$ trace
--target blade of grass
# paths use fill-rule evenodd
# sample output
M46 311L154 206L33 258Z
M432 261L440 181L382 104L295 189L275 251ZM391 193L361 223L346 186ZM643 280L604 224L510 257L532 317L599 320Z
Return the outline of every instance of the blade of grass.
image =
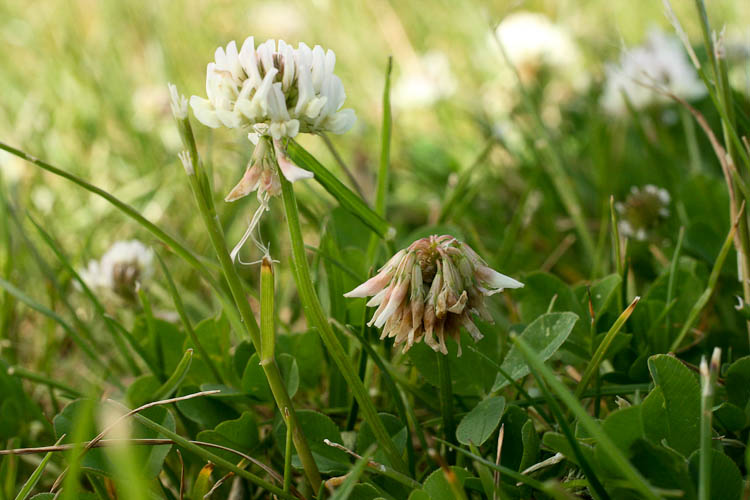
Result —
M450 366L446 355L436 351L437 365L439 374L441 411L443 423L443 431L445 440L453 444L446 448L446 459L451 463L455 462L455 447L457 444L455 432L455 426L453 406L453 402L452 379L450 373Z
M304 241L302 236L296 199L292 185L284 176L280 175L283 200L292 249L294 273L300 299L306 316L311 325L316 329L329 353L349 385L350 389L357 400L363 415L378 442L393 466L400 472L405 472L407 468L370 399L367 391L350 362L349 357L332 329L319 301L311 278L305 252Z
M234 304L240 314L244 331L250 338L256 352L261 352L261 334L253 312L245 294L243 283L238 274L228 249L223 230L219 222L212 199L209 182L197 151L197 147L188 116L181 118L176 116L177 122L186 150L180 156L200 215L230 290ZM290 418L294 420L296 429L301 429L290 397L275 358L271 358L261 365L279 411L289 410ZM305 436L301 431L294 433L294 443L307 478L314 491L318 489L322 483L319 471ZM304 256L304 245L299 249Z
M701 420L699 462L698 500L711 500L711 469L713 453L712 417L715 386L720 366L721 352L720 348L714 348L710 363L710 367L704 356L700 364L700 373L702 389L701 394Z
M107 374L109 371L107 365L102 361L100 356L96 355L92 347L88 345L72 327L63 318L53 311L45 306L39 303L12 284L0 277L0 286L18 300L32 309L53 320L60 325L63 329L90 360ZM110 380L121 389L124 388L118 379L110 376Z
M393 64L393 57L389 56L386 69L384 89L382 99L381 147L375 197L375 213L384 218L386 214L387 201L390 167L390 156L392 133L392 113L390 97L392 68ZM378 244L378 240L375 235L371 235L366 254L367 258L366 262L371 266L375 264L376 255Z
M29 162L51 173L64 178L107 201L126 215L138 223L193 267L210 284L218 291L223 293L222 289L207 268L205 264L181 243L141 215L135 208L120 200L106 191L93 185L69 172L65 171L22 151L0 141L0 149Z
M76 281L94 306L95 311L101 316L118 350L122 355L132 374L137 376L142 373L127 348L120 333L112 324L114 319L106 315L105 308L71 264L51 235L45 231L42 227L34 218L29 215L28 218L37 230L42 239L53 252L56 256L58 260Z
M590 492L595 499L608 500L609 496L601 483L588 459L583 453L580 445L557 400L553 397L548 388L535 368L530 365L529 370L536 380L539 387L548 404L551 412L554 416L558 423L562 432L568 441L579 464L591 487Z
M617 446L594 419L589 415L584 408L564 384L558 379L556 374L549 368L545 364L521 337L514 335L513 340L528 363L549 386L551 391L563 402L602 449L618 467L621 474L629 481L630 487L637 491L645 498L653 500L658 500L658 495L654 493L650 485L637 469L630 463Z
M679 258L681 252L685 231L685 227L681 225L678 238L670 266L667 293L666 303L670 305L674 292L674 286ZM665 325L667 336L667 340L670 336L670 331L671 327L669 314L667 311L665 318Z
M18 494L16 495L15 500L25 500L36 485L41 477L47 464L53 455L53 452L48 452L22 487ZM59 445L65 437L64 433L54 445Z
M165 263L159 253L155 252L162 271L166 279L167 285L167 289L173 301L184 328L201 357L212 373L217 383L223 383L223 378L218 369L198 338L196 333L187 315L183 302L172 277Z
M151 399L154 400L160 400L168 398L177 390L187 374L192 363L193 353L193 349L187 349L172 374L155 392Z
M353 173L348 167L343 159L326 133L322 132L319 134L322 139L341 169L349 180L354 189L361 198L364 198L364 194L361 189Z
M346 476L346 480L336 490L330 500L347 500L350 496L355 486L367 467L375 451L375 447L373 444L357 461L352 469Z
M735 233L739 219L743 217L744 209L744 202L739 212L738 217L733 224L723 244L712 269L706 288L693 305L688 314L688 317L682 328L670 346L670 351L676 351L695 322L713 293L725 260L733 243Z
M529 476L522 474L515 470L495 463L469 451L461 447L457 447L455 451L493 470L498 471L503 475L533 488L539 491L555 497L555 493L550 486L535 479ZM435 440L447 446L451 444L442 439L434 437Z
M376 213L369 207L354 193L340 181L314 157L295 141L290 140L287 145L287 152L292 161L302 168L314 172L315 180L322 186L346 209L358 218L383 239L390 240L395 236L395 229L382 217Z
M67 456L68 466L63 472L64 478L59 477L55 484L62 480L63 486L63 490L56 496L62 500L76 500L80 491L79 480L81 474L83 454L81 452L83 446L83 442L90 427L93 423L94 418L93 413L97 399L87 398L79 408L72 421L73 425L71 436L71 440L75 444Z
M443 224L453 216L456 206L467 201L466 196L470 181L473 173L482 165L494 146L496 141L493 136L487 143L468 168L465 168L460 174L454 188L448 193L446 202L442 204L441 211L438 218L438 224Z
M593 238L588 228L580 201L575 191L574 185L568 173L565 169L562 155L554 145L554 138L545 124L537 107L532 100L517 68L510 58L502 42L493 28L492 32L505 62L511 69L515 77L516 85L522 98L522 102L527 111L532 117L537 130L543 136L544 144L543 151L547 152L547 161L543 161L542 165L551 180L566 211L571 218L581 241L587 259L592 263L595 252L595 246Z
M241 477L275 495L281 498L289 500L295 500L295 496L270 483L229 461L202 448L196 444L140 414L134 414L133 418L140 423L145 426L172 440L178 446L196 455L204 460L209 461L218 466L233 472L238 476ZM121 409L131 411L123 405L111 400L106 400L110 403Z
M72 387L60 381L31 371L17 365L9 367L7 372L9 376L14 376L51 387L59 390L73 398L78 398L83 397L83 393Z
M636 297L629 306L622 312L605 336L594 353L590 361L586 364L586 369L580 381L576 386L575 395L576 399L581 399L581 396L592 378L598 372L599 366L615 337L624 325L631 315L640 299L640 297Z

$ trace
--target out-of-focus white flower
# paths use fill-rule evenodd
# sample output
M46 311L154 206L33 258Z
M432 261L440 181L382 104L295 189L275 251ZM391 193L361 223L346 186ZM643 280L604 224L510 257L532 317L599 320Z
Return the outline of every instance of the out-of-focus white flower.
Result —
M439 236L435 235L415 241L408 248L400 250L380 269L378 274L344 295L348 297L372 297L366 306L378 306L368 325L383 328L381 339L393 336L395 345L404 344L404 352L422 340L434 350L447 354L445 336L451 337L458 342L458 355L461 355L460 330L463 326L476 342L483 337L470 316L477 315L489 322L494 321L484 303L484 297L500 292L506 288L520 288L523 284L494 270L466 244L448 235Z
M417 65L407 67L404 73L394 86L393 95L393 102L395 107L405 109L428 107L440 100L449 97L454 94L457 88L457 82L452 72L448 58L441 51L430 51L420 57Z
M142 285L152 277L154 272L153 263L154 256L153 251L138 240L129 240L115 242L99 260L91 260L86 268L79 271L79 275L89 288L103 290L109 290L124 298L130 299L134 297L138 286Z
M544 15L537 13L521 11L507 16L498 26L495 34L506 52L509 60L519 71L524 79L533 79L542 67L546 67L554 70L575 71L578 77L584 74L580 69L582 62L581 54L571 35L567 30L551 21Z
M663 221L670 216L669 206L671 198L667 190L648 184L640 188L633 186L625 201L616 203L615 207L621 218L618 223L618 229L623 236L633 238L640 241L644 241L650 238Z
M306 21L304 14L298 6L286 1L265 1L254 3L251 7L248 17L253 26L260 28L269 27L278 36L297 38L305 27Z
M635 109L642 109L652 105L666 102L670 100L647 86L660 88L686 100L690 100L702 97L706 91L678 38L666 34L658 29L651 29L644 44L624 51L618 64L608 64L605 69L606 77L605 86L600 103L607 112L614 115L624 115L628 109L623 93Z
M319 132L344 133L352 127L355 121L355 115L352 109L341 109L346 96L341 80L334 74L335 54L318 46L311 48L301 42L296 49L281 40L267 40L256 48L253 37L247 37L239 52L234 41L230 42L225 49L220 46L215 53L215 61L208 64L206 80L207 99L192 95L190 103L197 119L209 127L250 128L250 139L256 144L259 136L269 136L277 140L286 137L294 138L300 132L315 133Z

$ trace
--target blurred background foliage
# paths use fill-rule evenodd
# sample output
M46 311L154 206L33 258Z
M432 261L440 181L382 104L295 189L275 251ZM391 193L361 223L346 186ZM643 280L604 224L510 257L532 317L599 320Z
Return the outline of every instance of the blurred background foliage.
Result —
M605 275L610 269L607 219L609 196L621 201L632 187L652 183L669 190L676 205L656 247L675 241L678 226L688 225L685 247L710 267L728 226L728 210L719 168L700 130L696 133L702 154L698 171L687 169L690 161L680 110L671 105L645 110L640 116L612 119L599 111L598 102L606 62L616 60L623 47L639 43L653 25L671 31L659 1L641 0L624 2L568 1L527 2L411 1L405 2L316 0L308 2L7 1L0 2L0 38L6 49L0 52L0 138L84 178L137 207L149 219L177 234L204 256L210 252L176 156L181 144L169 110L166 82L171 80L187 95L204 93L205 66L217 45L254 35L259 41L269 37L332 47L348 95L346 105L355 109L359 119L354 131L333 139L368 200L372 200L379 149L382 85L388 55L394 55L394 85L425 69L424 53L438 53L447 61L451 82L445 96L424 102L407 91L405 99L395 95L391 183L388 217L399 231L398 244L411 242L413 234L437 232L438 224L468 238L503 272L516 274L539 269L552 270L569 283ZM580 241L572 242L572 226L545 171L537 145L542 136L516 101L497 115L495 103L509 100L514 87L491 35L493 26L519 8L543 13L571 33L585 60L579 70L591 83L585 90L541 110L571 178L600 251L594 261L581 258ZM12 204L41 223L60 244L73 263L82 267L116 240L147 236L103 201L2 152L2 179ZM217 200L237 181L252 150L246 139L229 131L197 127L205 162L212 168ZM714 27L727 23L726 40L747 44L750 4L727 0L710 3ZM299 187L307 221L314 223L308 243L313 246L331 206L330 198L313 182ZM1 252L13 254L11 282L42 283L38 266L18 240ZM256 202L250 199L218 206L231 242L240 238ZM282 210L273 210L264 220L263 233L282 259L284 233L277 233ZM675 9L690 35L699 38L697 19L689 2L675 2ZM336 162L319 138L299 138L324 163L337 172ZM174 266L173 274L197 297L208 293L184 266ZM655 277L659 264L647 250L633 253L646 264L634 267L640 276ZM461 172L471 180L449 213L444 209ZM21 352L39 352L34 336L21 338ZM292 297L290 275L279 278L285 299ZM716 118L705 98L696 104L716 124ZM250 282L257 282L257 267L241 270ZM742 95L745 64L737 73ZM503 145L490 146L499 129ZM531 91L546 84L540 76ZM201 309L201 300L192 300L190 306Z

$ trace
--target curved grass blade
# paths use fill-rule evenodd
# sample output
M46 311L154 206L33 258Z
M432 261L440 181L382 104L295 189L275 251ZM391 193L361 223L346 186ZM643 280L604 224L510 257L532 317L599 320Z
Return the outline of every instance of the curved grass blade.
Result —
M544 363L522 338L514 335L513 340L531 368L533 368L549 386L551 390L572 412L581 424L603 449L613 462L618 465L620 471L629 482L631 487L639 492L643 498L658 500L659 497L641 474L629 461L596 421L587 413L585 409L568 389Z
M346 475L346 479L335 492L331 499L332 500L348 500L357 482L364 472L373 455L374 455L375 447L373 444L356 463L350 472Z
M204 263L180 242L144 217L132 206L120 200L106 191L89 183L73 174L58 168L42 160L4 143L0 141L0 149L29 162L51 173L64 178L76 184L84 189L101 197L142 226L192 266L213 287L222 294L223 291Z
M31 492L38 482L47 464L51 458L54 452L50 451L45 456L29 478L27 480L15 498L15 500L25 500ZM59 440L55 444L55 446L59 445L66 435L62 435Z
M55 242L50 234L45 231L39 223L29 215L28 218L35 227L43 240L56 256L58 260L71 275L81 287L84 293L92 303L96 312L101 316L114 341L116 346L121 353L132 373L136 376L142 374L124 343L119 331L111 324L116 321L110 316L106 315L106 311L104 307L95 295L73 267Z
M193 351L192 349L187 349L171 376L168 379L155 393L151 399L156 401L168 398L178 389L188 372L192 363Z
M336 178L333 174L299 144L291 139L287 145L287 152L292 161L301 167L314 173L316 181L320 184L346 209L358 218L383 239L390 240L395 236L395 229L383 218L366 205L364 201Z
M192 342L203 360L208 366L215 378L217 383L223 383L223 379L220 374L215 364L206 351L199 340L185 310L184 305L173 279L165 263L159 254L155 252L162 271L166 278L169 292L182 323Z
M688 314L688 317L679 333L671 345L670 350L674 352L680 345L683 340L712 295L725 260L733 243L739 220L744 217L744 202L738 213L737 218L733 224L724 242L715 262L708 281L707 287L694 304Z
M108 368L101 359L79 334L63 318L53 311L45 306L39 303L12 284L4 279L0 277L0 287L12 295L17 299L32 309L48 317L58 323L93 363L107 372ZM119 384L118 379L112 379L113 382Z
M575 393L576 398L580 399L581 395L588 385L591 379L599 368L599 366L612 342L617 334L631 315L640 299L640 297L636 297L617 319L605 336L597 348L591 360L587 365L586 369L580 381L577 385Z

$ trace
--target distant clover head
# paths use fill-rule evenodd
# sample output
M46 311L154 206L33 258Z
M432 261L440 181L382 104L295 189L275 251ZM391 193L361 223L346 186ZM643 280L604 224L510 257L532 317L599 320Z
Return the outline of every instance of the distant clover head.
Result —
M248 128L250 140L257 144L259 137L267 136L277 140L287 137L292 138L302 132L314 133L327 132L342 134L352 127L356 119L353 109L341 109L346 96L341 80L333 73L336 59L334 52L316 45L313 49L301 42L296 49L281 40L267 40L256 48L253 37L248 37L238 52L235 42L230 42L225 49L220 46L215 53L215 61L208 64L206 80L207 99L191 96L190 104L198 120L209 127Z
M634 238L640 241L644 241L650 238L659 227L670 215L669 206L671 197L665 189L649 184L640 188L633 186L624 203L619 201L616 205L616 209L621 218L617 226L623 236Z
M152 277L154 271L153 266L154 251L137 240L116 241L100 259L90 261L88 267L78 272L88 287L99 291L112 292L122 298L130 300L135 298L138 286L141 286Z
M404 352L422 340L434 350L447 354L445 337L451 337L459 343L457 354L461 355L460 328L464 327L475 340L483 338L471 317L476 315L489 322L493 322L484 302L484 297L497 293L506 288L520 288L523 284L494 270L466 244L449 235L432 236L415 241L407 248L399 251L380 269L378 274L344 296L351 297L372 297L367 306L378 306L369 324L383 329L381 338L393 337L396 345L404 344Z

